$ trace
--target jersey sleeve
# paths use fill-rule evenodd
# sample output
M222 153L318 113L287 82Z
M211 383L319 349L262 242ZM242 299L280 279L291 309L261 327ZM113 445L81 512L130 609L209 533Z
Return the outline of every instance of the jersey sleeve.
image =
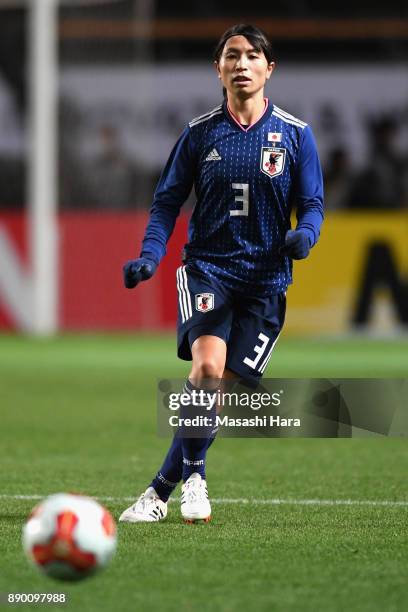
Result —
M314 246L319 238L321 225L324 217L323 204L323 180L321 167L316 144L311 128L307 125L303 131L302 135L297 166L297 173L295 183L295 202L297 209L297 229L305 229L309 237L310 246Z
M196 164L196 151L191 132L191 128L187 127L183 132L172 151L160 178L155 192L150 213L150 219L145 232L141 255L150 257L158 264L166 252L166 245L173 231L181 207L188 197L193 186Z

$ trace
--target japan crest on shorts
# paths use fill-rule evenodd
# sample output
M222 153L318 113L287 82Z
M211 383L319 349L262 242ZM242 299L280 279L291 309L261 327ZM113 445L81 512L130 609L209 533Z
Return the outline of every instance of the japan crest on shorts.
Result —
M274 177L279 175L283 172L285 163L286 153L286 148L268 147L262 147L261 158L261 171L270 177Z
M214 308L214 294L210 293L201 293L195 295L196 310L202 312L208 312Z

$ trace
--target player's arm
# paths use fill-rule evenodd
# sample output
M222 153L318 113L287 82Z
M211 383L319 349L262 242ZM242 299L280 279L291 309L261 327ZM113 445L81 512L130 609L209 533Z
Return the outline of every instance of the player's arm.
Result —
M187 198L193 186L196 161L196 152L191 133L191 129L187 126L172 151L161 176L155 192L150 213L150 219L146 229L139 258L128 261L123 268L125 288L133 288L141 281L152 277L166 251L166 245L173 231L181 207Z
M310 249L317 243L320 233L320 228L324 217L323 208L323 180L320 162L315 141L310 127L306 126L303 131L300 146L294 186L295 203L297 208L297 225L295 230L288 230L285 239L284 253L295 259L302 259L308 256Z

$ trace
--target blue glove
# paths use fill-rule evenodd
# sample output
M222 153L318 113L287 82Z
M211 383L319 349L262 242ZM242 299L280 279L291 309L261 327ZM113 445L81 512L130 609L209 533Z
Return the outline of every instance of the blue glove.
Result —
M285 245L281 249L281 254L285 254L293 259L298 260L306 258L309 254L310 250L310 246L309 237L306 231L299 229L297 230L288 230L285 237Z
M139 282L150 279L157 269L157 264L151 259L144 257L140 257L140 258L128 261L123 267L124 284L126 288L130 289L136 287Z

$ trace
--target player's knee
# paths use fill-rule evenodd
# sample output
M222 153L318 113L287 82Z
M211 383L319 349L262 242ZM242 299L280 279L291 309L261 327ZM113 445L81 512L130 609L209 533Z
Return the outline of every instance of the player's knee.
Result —
M214 379L221 379L223 374L224 368L224 364L219 362L212 357L208 357L199 360L193 364L191 376L199 382L200 381L207 378Z

